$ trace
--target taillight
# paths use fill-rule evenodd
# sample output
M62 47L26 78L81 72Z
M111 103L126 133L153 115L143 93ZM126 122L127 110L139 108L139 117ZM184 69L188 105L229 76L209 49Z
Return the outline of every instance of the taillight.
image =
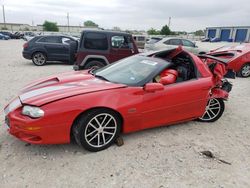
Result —
M28 46L29 46L27 42L25 44L24 42L23 48L28 48Z

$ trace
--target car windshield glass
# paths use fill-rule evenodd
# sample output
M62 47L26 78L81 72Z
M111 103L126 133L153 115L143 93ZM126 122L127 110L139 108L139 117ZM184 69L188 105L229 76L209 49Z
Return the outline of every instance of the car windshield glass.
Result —
M161 40L162 39L151 38L153 39L151 39L148 41L146 42L149 44L153 44Z
M109 81L115 83L119 83L134 86L138 85L149 78L150 76L159 70L160 70L166 66L167 62L166 62L162 60L157 60L153 58L150 58L142 56L131 56L133 57L126 58L119 61L118 62L97 70L93 73L98 77L102 76L101 77Z

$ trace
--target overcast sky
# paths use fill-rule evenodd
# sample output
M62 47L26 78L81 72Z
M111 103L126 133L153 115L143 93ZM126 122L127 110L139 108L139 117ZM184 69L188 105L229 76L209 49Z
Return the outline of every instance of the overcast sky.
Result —
M70 18L70 25L83 25L83 22L87 20L91 20L98 24L100 27L107 28L112 28L116 25L122 29L128 29L147 30L152 27L158 29L160 29L163 25L168 24L168 18L172 16L170 29L176 31L194 31L200 29L204 29L208 26L237 26L250 25L250 5L249 0L209 0L205 1L201 0L21 0L0 0L1 4L5 4L6 22L19 23L26 23L31 25L33 20L35 25L42 24L45 20L54 21L61 25L67 25L67 12L69 12ZM2 11L1 11L0 22L3 22Z

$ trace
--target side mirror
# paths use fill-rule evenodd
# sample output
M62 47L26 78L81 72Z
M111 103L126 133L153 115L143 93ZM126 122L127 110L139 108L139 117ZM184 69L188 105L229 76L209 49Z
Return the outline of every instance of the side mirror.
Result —
M144 90L148 92L154 92L164 90L164 86L160 83L149 83L144 86Z
M159 82L160 83L163 85L165 85L172 84L176 82L176 76L174 75L167 75L169 76L162 77Z

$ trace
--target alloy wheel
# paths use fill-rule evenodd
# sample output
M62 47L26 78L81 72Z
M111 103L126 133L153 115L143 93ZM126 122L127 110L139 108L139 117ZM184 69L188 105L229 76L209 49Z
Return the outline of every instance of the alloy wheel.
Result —
M206 107L205 111L202 117L200 118L199 119L203 121L212 121L217 118L218 114L219 115L221 111L221 105L218 99L214 98L211 98L208 103Z
M36 65L41 65L45 64L46 60L45 56L41 53L37 53L33 56L33 60Z
M105 113L100 113L102 114L98 114L91 119L88 123L84 132L84 136L86 140L87 143L91 146L97 148L102 147L110 143L110 142L116 134L117 128L117 124L116 120L111 114Z
M243 77L247 77L250 76L250 64L247 64L243 66L241 72L241 73Z

